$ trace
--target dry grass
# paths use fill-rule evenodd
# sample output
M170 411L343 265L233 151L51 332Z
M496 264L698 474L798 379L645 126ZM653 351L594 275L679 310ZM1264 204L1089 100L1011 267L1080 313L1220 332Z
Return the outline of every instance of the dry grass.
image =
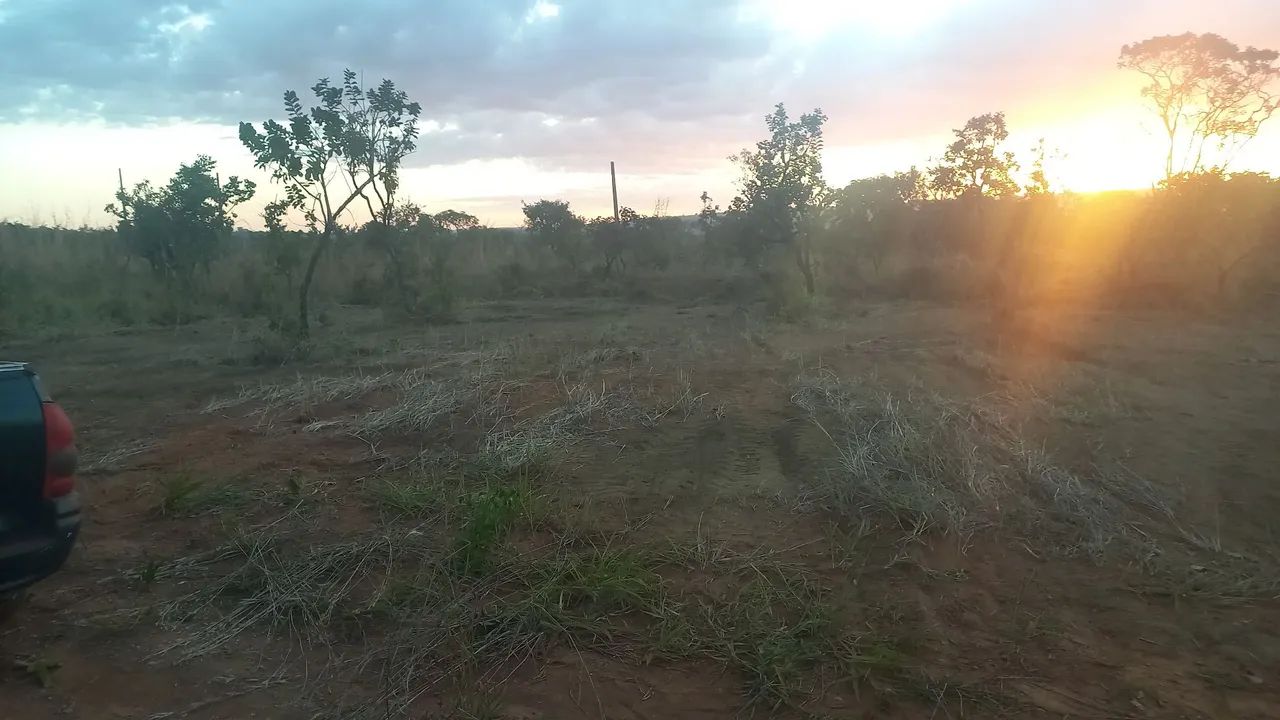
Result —
M843 383L829 372L800 377L794 385L792 399L830 439L836 451L836 467L822 491L841 512L857 516L867 513L881 513L891 516L904 527L935 527L945 531L968 531L977 520L971 513L981 504L997 505L1007 489L1008 476L996 462L985 462L973 432L975 417L913 395L902 397Z
M545 461L554 451L568 447L587 437L623 428L637 417L637 407L628 393L619 389L612 389L583 382L577 384L560 386L562 403L545 413L497 428L487 436L481 446L478 462L498 468L509 469Z
M1143 497L1155 505L1153 488L1134 479L1085 477L1060 464L1027 438L990 397L958 403L917 389L897 396L868 381L847 383L827 372L800 376L794 384L792 399L830 439L836 451L836 466L819 492L839 512L853 516L887 514L914 535L931 529L964 534L982 526L1010 525L1039 530L1043 536L1063 537L1057 548L1069 553L1082 552L1099 558L1116 539L1129 536L1129 512L1113 490L1122 485L1124 497Z
M346 376L304 378L300 376L293 382L242 388L235 396L213 400L206 404L202 411L207 414L250 404L257 404L256 413L265 414L291 409L305 409L320 404L359 397L379 389L390 387L410 381L418 374L415 370L402 373L385 372L377 374L358 374Z
M368 597L368 582L376 582L405 554L421 555L426 551L417 534L372 533L352 540L305 548L294 546L280 533L254 532L235 538L225 546L196 560L180 559L169 565L181 567L188 577L204 575L197 591L167 602L158 609L161 622L175 629L194 623L196 630L181 637L163 651L188 661L219 649L253 627L285 632L304 642L326 642L325 631L339 614L374 600ZM230 571L218 571L230 563ZM168 574L169 566L159 572Z
M152 439L142 439L129 442L107 451L86 463L81 469L81 473L86 475L99 474L109 474L117 471L122 468L124 461L142 454L156 447L156 441Z
M406 373L392 387L397 394L393 405L353 416L315 421L307 425L305 429L310 432L326 430L345 433L363 437L392 432L407 432L427 430L439 421L460 409L472 391L465 383L428 380L416 373Z

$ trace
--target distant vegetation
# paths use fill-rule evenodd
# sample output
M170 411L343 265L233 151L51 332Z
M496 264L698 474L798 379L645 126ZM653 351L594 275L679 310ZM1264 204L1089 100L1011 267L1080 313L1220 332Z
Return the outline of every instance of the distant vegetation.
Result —
M1012 146L1003 113L987 113L964 122L933 165L829 187L822 171L824 113L817 109L793 118L781 103L765 119L765 138L733 158L741 172L738 194L723 207L704 192L697 217L669 217L661 205L648 214L626 207L615 217L583 218L565 202L548 198L524 206L524 231L487 229L474 216L448 209L429 211L399 193L399 168L415 147L420 107L389 81L365 89L349 70L338 85L322 79L311 88L316 105L307 109L292 90L284 95L284 122L241 123L240 138L255 160L285 192L263 214L264 231L234 230L235 208L259 190L249 181L218 178L214 159L198 155L161 188L146 182L120 192L108 210L119 220L115 229L68 229L0 223L0 333L52 332L145 324L172 325L220 315L256 320L265 342L304 348L315 317L323 324L332 304L378 306L394 317L447 322L460 301L541 296L615 295L630 298L764 302L774 314L799 319L816 305L848 307L863 298L888 297L991 303L1005 311L1030 303L1068 301L1095 305L1223 308L1275 307L1280 293L1280 182L1264 174L1232 172L1230 162L1276 111L1277 52L1236 46L1215 34L1156 37L1121 49L1119 65L1149 78L1143 93L1169 135L1164 179L1153 191L1079 195L1054 192L1051 155L1040 144L1024 168ZM353 222L355 207L368 222Z

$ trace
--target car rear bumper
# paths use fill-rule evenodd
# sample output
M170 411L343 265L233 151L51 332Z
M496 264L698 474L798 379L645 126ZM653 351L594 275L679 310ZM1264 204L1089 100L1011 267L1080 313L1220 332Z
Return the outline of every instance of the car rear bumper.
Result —
M50 502L54 513L54 524L45 532L0 541L0 593L6 593L24 588L54 573L64 564L76 540L80 525L80 501L77 493L73 493Z

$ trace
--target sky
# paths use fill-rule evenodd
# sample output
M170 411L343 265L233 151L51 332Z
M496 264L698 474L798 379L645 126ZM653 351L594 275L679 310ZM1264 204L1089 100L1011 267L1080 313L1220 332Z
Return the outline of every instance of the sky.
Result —
M522 202L563 198L584 216L610 214L609 161L617 162L620 202L646 213L663 203L671 215L693 212L704 189L724 205L732 197L736 171L727 157L763 137L763 116L782 101L795 116L819 106L827 115L825 169L830 184L929 163L968 117L996 110L1007 113L1011 149L1027 158L1040 137L1056 152L1049 167L1060 188L1080 191L1150 187L1163 169L1163 155L1155 122L1139 95L1140 79L1115 67L1120 46L1156 35L1212 31L1242 45L1280 48L1280 3L1275 0L610 0L186 0L0 0L0 219L47 224L106 225L119 169L126 183L163 181L202 152L216 158L221 176L238 175L259 181L258 197L240 210L241 224L260 227L260 206L283 193L257 170L237 138L236 123L284 117L280 96L287 89L306 91L319 77L339 78L348 66L372 83L388 77L422 105L422 139L403 170L402 195L433 211L460 208L495 226L520 224ZM1233 166L1280 174L1280 119L1274 119Z

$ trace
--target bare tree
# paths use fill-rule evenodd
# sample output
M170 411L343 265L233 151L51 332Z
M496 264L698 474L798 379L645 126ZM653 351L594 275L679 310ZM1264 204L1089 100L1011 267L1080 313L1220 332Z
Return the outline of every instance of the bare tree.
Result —
M1280 55L1277 51L1250 47L1242 49L1219 35L1187 33L1155 37L1121 48L1119 67L1139 72L1148 79L1141 93L1150 100L1167 136L1168 144L1165 163L1165 177L1171 177L1180 173L1200 172L1210 167L1226 168L1235 153L1257 134L1261 124L1270 118L1280 105L1272 85L1280 75L1275 62ZM1218 155L1218 162L1207 166L1206 149Z

